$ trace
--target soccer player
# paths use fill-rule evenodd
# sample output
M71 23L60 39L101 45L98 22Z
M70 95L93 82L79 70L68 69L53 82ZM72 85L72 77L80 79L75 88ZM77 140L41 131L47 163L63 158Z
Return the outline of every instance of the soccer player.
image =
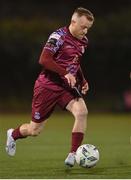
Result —
M86 36L85 36L93 24L94 20L93 14L88 10L79 6L74 12L72 16L70 25L67 27L63 27L57 30L50 35L43 49L40 57L39 62L43 67L42 71L37 79L35 83L32 104L32 119L30 123L24 124L20 126L15 129L10 129L7 131L7 135L6 152L11 156L15 156L16 146L16 140L30 136L35 136L39 135L47 120L52 113L56 105L58 105L63 109L67 110L73 114L74 118L74 123L72 131L72 135L71 148L69 154L65 160L65 164L71 167L73 167L75 163L75 153L77 149L81 144L83 139L86 128L87 114L88 113L86 105L81 95L82 94L86 94L88 90L88 83L85 79L81 69L80 64L81 58L86 49L88 45L88 40Z

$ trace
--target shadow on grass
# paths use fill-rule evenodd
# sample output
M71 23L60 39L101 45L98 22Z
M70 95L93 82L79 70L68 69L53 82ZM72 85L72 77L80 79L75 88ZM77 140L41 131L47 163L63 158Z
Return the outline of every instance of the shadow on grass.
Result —
M81 167L75 168L65 169L65 173L71 175L79 174L80 175L85 175L83 174L88 175L97 175L95 176L99 175L97 176L102 175L112 175L112 177L114 173L114 176L117 172L118 175L122 173L124 173L123 170L122 172L123 168L127 170L128 171L125 171L125 173L130 172L128 170L131 169L131 165L120 165L122 166L118 165L120 166L105 167L89 168L90 169L82 168Z

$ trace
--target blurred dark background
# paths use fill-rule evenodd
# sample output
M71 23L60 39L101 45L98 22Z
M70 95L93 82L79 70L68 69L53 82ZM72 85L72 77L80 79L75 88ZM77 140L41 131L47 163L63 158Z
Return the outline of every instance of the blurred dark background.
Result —
M124 98L123 94L131 88L131 81L129 77L129 74L131 70L131 0L125 0L106 1L98 0L69 0L53 1L49 0L39 1L27 0L17 1L1 0L0 3L0 82L1 86L0 91L0 111L30 109L34 83L41 69L40 65L37 63L43 46L51 32L60 27L67 25L69 25L71 16L75 8L79 6L82 6L92 11L95 17L95 22L88 34L89 42L89 47L83 58L82 65L84 73L89 82L90 90L85 99L89 102L90 109L115 110L123 109Z

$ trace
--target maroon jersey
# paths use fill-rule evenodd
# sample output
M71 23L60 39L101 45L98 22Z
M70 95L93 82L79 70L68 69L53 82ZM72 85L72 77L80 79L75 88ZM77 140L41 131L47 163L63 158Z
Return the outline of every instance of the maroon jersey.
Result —
M50 35L44 47L44 50L48 50L53 54L53 58L56 63L61 67L65 69L68 73L70 73L74 75L78 81L83 81L83 79L80 79L79 73L80 69L80 64L81 58L86 48L88 43L88 39L85 37L81 40L78 39L72 36L67 27L64 27L57 30ZM51 71L45 69L40 75L38 79L41 82L43 82L43 86L44 86L50 89L59 90L65 85L66 79L58 74Z

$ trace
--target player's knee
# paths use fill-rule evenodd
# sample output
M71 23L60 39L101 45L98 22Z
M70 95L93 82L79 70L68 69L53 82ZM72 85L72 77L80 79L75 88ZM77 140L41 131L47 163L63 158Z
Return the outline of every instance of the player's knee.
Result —
M74 114L74 116L78 119L85 119L87 117L88 113L88 112L87 108L82 108L84 109L80 108L76 110Z

